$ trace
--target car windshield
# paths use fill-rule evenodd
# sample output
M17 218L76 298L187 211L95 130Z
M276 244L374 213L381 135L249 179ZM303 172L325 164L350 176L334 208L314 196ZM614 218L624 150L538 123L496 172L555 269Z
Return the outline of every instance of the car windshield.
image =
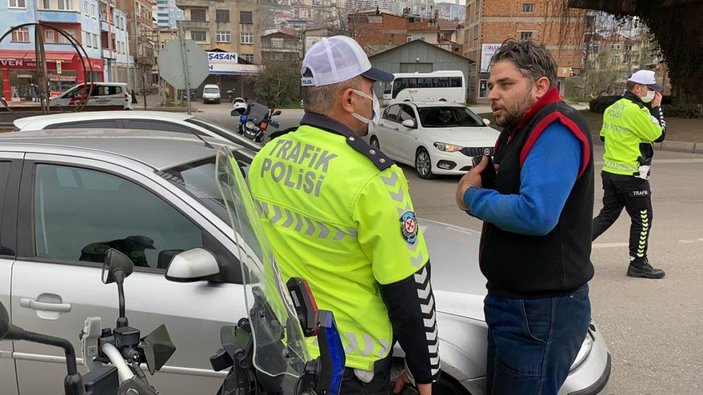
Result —
M219 89L215 88L204 88L204 93L219 93Z
M255 152L260 150L261 146L253 141L243 137L225 128L202 119L193 117L185 120L185 122L199 126L215 134L235 143L245 147Z
M419 107L418 111L422 127L429 128L464 127L476 127L485 126L484 122L475 114L466 107L447 107L438 106L436 107Z

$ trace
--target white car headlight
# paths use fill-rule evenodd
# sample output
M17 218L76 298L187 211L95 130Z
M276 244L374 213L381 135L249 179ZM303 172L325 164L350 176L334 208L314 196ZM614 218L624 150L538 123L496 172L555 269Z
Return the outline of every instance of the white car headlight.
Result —
M448 152L453 152L460 151L463 147L458 145L450 144L439 142L435 142L434 145L438 150Z

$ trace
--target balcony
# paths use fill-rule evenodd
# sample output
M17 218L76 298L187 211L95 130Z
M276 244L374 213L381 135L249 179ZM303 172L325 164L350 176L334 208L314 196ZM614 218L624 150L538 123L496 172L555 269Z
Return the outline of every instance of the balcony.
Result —
M109 49L102 49L102 58L107 59L115 59L117 54L116 52L108 50Z
M209 30L210 28L210 23L206 21L183 21L183 25L184 29L202 29Z
M37 20L41 22L64 23L75 23L80 24L82 21L82 17L80 11L68 10L70 11L62 10L54 10L38 9L37 12Z

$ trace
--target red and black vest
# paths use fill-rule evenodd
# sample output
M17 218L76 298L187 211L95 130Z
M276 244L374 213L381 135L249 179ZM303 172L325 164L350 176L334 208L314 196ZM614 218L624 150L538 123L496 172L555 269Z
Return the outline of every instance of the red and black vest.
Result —
M480 258L481 270L488 280L487 287L489 291L506 297L535 298L565 295L587 283L593 277L594 269L590 260L594 195L594 174L591 136L585 120L581 114L561 101L556 89L552 89L529 109L515 129L503 131L497 141L493 161L500 166L497 175L497 190L503 194L520 194L522 165L530 150L544 130L554 122L560 122L580 140L582 148L581 165L577 179L568 197L555 228L545 236L531 236L504 231L490 223L485 223L482 234ZM554 169L541 169L546 172Z

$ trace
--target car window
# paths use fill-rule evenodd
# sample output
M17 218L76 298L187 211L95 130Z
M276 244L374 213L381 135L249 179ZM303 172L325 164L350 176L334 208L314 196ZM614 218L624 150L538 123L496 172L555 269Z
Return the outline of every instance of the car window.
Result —
M173 256L179 252L197 247L208 248L204 245L207 238L201 229L176 209L154 194L136 183L112 174L83 168L44 164L38 164L36 168L34 189L34 231L36 256L60 260L77 260L102 265L107 248L115 248L129 256L137 267L166 268Z
M77 95L81 95L84 89L83 85L80 86L72 88L65 92L62 96L64 98L72 98Z
M413 120L415 119L415 115L413 110L410 106L406 105L400 105L399 119L399 123L408 120Z
M423 107L418 109L420 120L423 127L431 128L450 127L472 127L485 126L484 122L475 114L465 107L459 107L439 106L437 107Z
M143 119L122 119L124 129L152 130L174 132L187 134L191 134L207 135L198 131L176 123L166 121Z
M119 120L108 119L103 120L92 120L78 121L62 122L48 125L43 129L64 129L68 128L85 129L91 129L120 128Z
M3 212L5 197L5 193L9 176L10 169L11 163L8 161L0 161L0 216ZM12 252L11 250L5 247L2 243L2 234L0 234L0 255L11 254Z
M400 106L396 104L397 105L391 105L391 106L387 108L384 118L390 121L397 122L399 122L399 119L398 114L400 110Z
M260 150L261 146L251 140L237 134L227 129L220 126L198 118L193 118L185 119L185 122L199 126L217 135L235 143L245 147L255 152Z

